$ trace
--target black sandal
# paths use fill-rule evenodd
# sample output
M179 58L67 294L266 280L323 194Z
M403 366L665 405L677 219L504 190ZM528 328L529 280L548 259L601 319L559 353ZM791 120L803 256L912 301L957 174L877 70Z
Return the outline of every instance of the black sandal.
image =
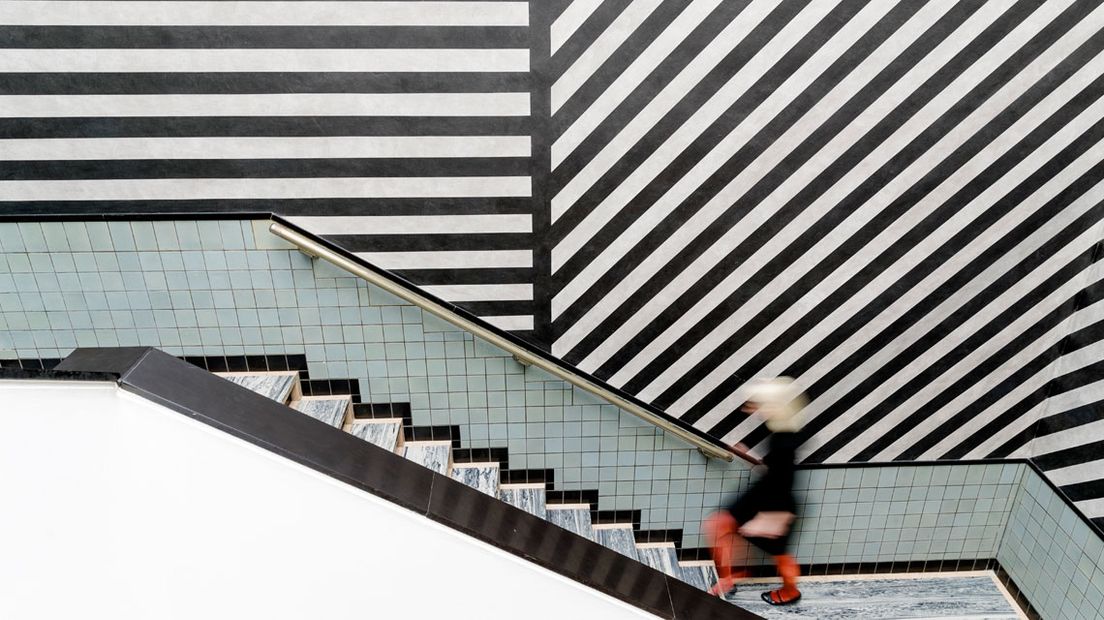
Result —
M761 597L764 601L773 606L780 606L789 605L795 603L801 599L800 591L794 598L784 601L779 593L779 601L775 601L772 595L779 590L762 592Z

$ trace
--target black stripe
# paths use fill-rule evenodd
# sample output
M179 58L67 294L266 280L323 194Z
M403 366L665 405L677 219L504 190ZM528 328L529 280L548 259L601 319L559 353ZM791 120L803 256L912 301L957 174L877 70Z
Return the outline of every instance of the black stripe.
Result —
M238 137L359 136L454 135L528 135L529 117L449 117L321 116L247 117L130 117L0 118L0 138L11 139L54 138L147 137L175 137L234 136Z
M730 274L730 265L738 264L772 237L785 224L800 217L800 211L855 164L926 102L913 97L888 116L852 149L829 167L822 177L811 183L775 217L740 246L698 283L697 290L709 290ZM669 264L670 271L680 271L723 234L739 222L741 215L764 199L790 171L815 152L815 148L802 151L794 164L782 163L759 184L764 189L754 188L731 210ZM999 80L1004 71L999 71L964 99L964 103L936 123L927 135L904 150L893 164L884 168L879 174L894 175L913 158L917 157L940 137L938 129L948 130L1001 85ZM918 93L927 93L939 89L973 61L973 56L965 55L948 64L929 82L931 89L922 86ZM795 243L793 247L807 247L816 241L816 237L828 231L856 207L852 206L842 209L838 207L805 235L807 241ZM991 38L1003 34L999 20L995 31L991 29L968 47L967 51L980 55L992 44ZM877 174L847 199L855 206L880 188ZM640 339L647 340L666 327L690 305L682 305ZM640 299L645 300L655 294L654 287L640 290ZM611 359L607 367L620 367L625 361L621 359ZM640 254L625 257L626 262L642 260ZM692 304L698 300L688 294L682 304ZM785 265L779 257L773 264L780 271ZM757 285L749 283L744 290L756 290ZM1005 114L1006 125L1016 119ZM1041 88L1036 90L1040 97L1048 93ZM1020 59L1015 65L1026 64L1027 59ZM765 278L754 282L761 284L770 281ZM835 130L822 138L834 137ZM733 308L724 311L724 319Z
M1055 387L1060 379L1052 381L1008 409L992 417L979 431L944 454L939 458L962 458L985 440L1020 418L1032 408L1041 403L1050 395L1064 390ZM1006 384L1003 389L999 387L988 393L985 397L938 428L933 438L924 437L921 449L911 449L903 453L898 460L904 460L920 454L925 449L958 428L966 420L974 417L992 403L996 401L1015 386ZM1060 344L1039 356L1053 360L1063 353ZM1046 365L1035 363L1031 365L1040 371ZM1092 371L1100 372L1100 365L1087 367ZM1020 373L1023 380L1029 376L1024 373ZM1084 376L1078 372L1073 376Z
M611 137L642 109L664 87L676 76L749 4L751 0L733 0L720 4L665 57L660 61L652 72L618 104L614 111L595 128L595 132ZM605 89L583 84L579 91L563 104L552 119L551 131L553 136L561 136L601 94ZM560 166L559 170L577 169L583 161L589 161L604 143L584 139L575 155ZM604 66L597 71L600 83L604 85L612 82L620 72L609 70ZM635 60L635 56L618 51L612 58L625 58L624 67L628 67L628 60ZM643 49L650 41L634 48L627 42L623 49Z
M529 172L528 158L412 158L408 159L394 158L375 159L345 158L341 159L239 159L217 160L126 160L8 161L0 162L0 179L13 180L128 179L179 178L259 178L282 177L405 177L526 176Z
M0 214L7 216L33 215L160 214L179 214L189 217L205 213L278 214L288 216L302 216L437 215L496 214L529 213L528 198L456 198L444 199L396 198L381 198L361 199L333 198L329 199L275 199L100 201L60 201L0 202Z
M35 48L58 49L88 48L147 49L186 48L191 49L265 48L278 49L315 48L528 48L528 27L500 26L78 26L48 26L0 25L0 48Z
M1018 449L1026 445L1033 439L1097 421L1101 419L1100 411L1104 408L1104 400L1091 403L1060 413L1048 416L1040 420L1011 439L989 454L985 458L1006 458Z
M1102 362L1086 366L1073 371L1068 372L1052 380L1051 385L1052 393L1058 394L1074 390L1093 383L1100 380L1104 375L1104 360ZM1096 333L1092 337L1099 337L1100 333Z
M9 95L143 94L253 94L278 93L446 93L528 92L530 78L528 72L447 73L413 72L219 72L138 73L0 73L0 92Z
M1035 144L1041 143L1077 112L1060 111L961 190L867 266L791 327L778 341L785 344L791 342L899 258L950 216L1009 170L1019 158L1028 155ZM973 237L1028 196L1043 183L1104 136L1104 123L1098 123L1094 129L1077 140L1003 198L970 225L956 235L928 260L912 269L859 313L840 327L830 341L833 345L856 331L937 267L941 256L950 257L974 241ZM928 189L906 193L900 201L888 208L865 229L858 232L836 254L841 259L854 253L890 220L899 216L960 164L958 156L964 149L967 157L986 145L985 129L925 177L919 185ZM869 378L810 424L810 432L818 431L899 368L919 354L899 355L894 362L880 369L876 376ZM853 354L850 361L810 388L810 394L819 394L827 387L829 378L837 380L866 358ZM827 271L815 270L781 297L791 303L816 282ZM750 372L768 362L774 353L768 348L745 368L736 372ZM772 312L769 308L747 327L758 330L787 305ZM720 402L725 385L708 396L707 403ZM853 437L862 429L850 424L844 432ZM953 294L952 286L943 288L944 296ZM988 259L990 263L1001 255L990 252ZM818 357L832 349L824 344ZM978 272L988 264L974 262ZM1078 103L1071 101L1070 105L1088 105L1083 99ZM1025 235L1031 231L1021 227L1020 234ZM1067 229L1067 233L1076 234L1082 231ZM796 368L785 371L791 374L802 369ZM1058 198L1058 204L1072 198ZM948 327L932 333L946 333ZM1001 115L1016 111L1015 106ZM1093 182L1099 179L1099 167ZM879 337L878 345L886 341Z
M807 0L786 0L759 24L704 78L696 85L657 123L602 176L552 227L553 238L558 241L569 231L580 224L583 217L609 194L659 146L711 97L791 20L807 4ZM578 150L552 172L550 190L553 195L559 192L598 151L606 147L613 136L597 130L590 134ZM583 148L588 143L594 148Z
M922 421L930 411L935 411L987 377L989 373L1008 360L1021 354L1024 348L1055 326L1076 309L1075 297L1071 299L1021 335L949 386L942 388L921 410L898 422L895 428L898 434L909 431ZM1104 214L1104 203L1057 235L1032 257L1013 268L940 324L931 329L931 334L944 335L964 322L995 298L1028 274L1044 260L1081 233L1084 225L1098 222ZM922 389L958 360L956 356L948 356L920 374L899 391L882 402L877 410L887 412ZM1010 386L1019 384L1047 365L1059 353L1060 343L1050 354L1049 358L1038 357L1001 385ZM917 456L941 440L963 422L964 418L957 424L948 424L926 437L906 454ZM888 366L894 369L902 367L921 353L930 343L922 341L908 348ZM867 460L892 443L895 437L881 437L858 454L855 460ZM1087 263L1073 263L1060 272L1070 277L1079 277ZM985 267L1001 258L1003 247L980 258L987 258ZM948 289L946 297L953 295L958 283L967 279L955 277L960 282L950 281L943 287ZM973 277L979 269L968 268L957 275ZM873 421L864 419L852 426L864 429ZM984 344L984 339L974 334L966 341ZM1014 232L1001 241L1008 245L1017 238ZM963 455L977 445L967 443L961 446ZM974 404L969 408L974 414L984 408ZM884 332L877 338L884 343L890 334ZM986 406L997 398L982 400ZM1007 315L1009 323L1019 316ZM1027 306L1041 298L1037 297L1029 301ZM1003 394L1002 390L996 389L995 394ZM924 307L932 303L925 299Z
M795 170L807 161L849 124L920 58L937 45L976 8L976 2L964 2L935 24L855 95L801 144L780 164L750 190L722 217L700 234L698 240L669 261L666 273L678 273L730 228L738 223L749 210L765 199ZM709 290L729 274L730 265L738 264L757 247L760 240L770 237L787 222L796 217L804 206L796 200L753 235L751 242L743 244L696 286L696 290ZM613 312L607 321L569 355L567 360L580 359L600 344L599 335L610 332L606 326L615 326L625 321L666 285L665 277L652 279ZM602 278L576 306L566 312L561 319L566 326L587 310L587 300L602 298L631 264L635 266L650 253L648 249L665 237L650 235L620 261L607 278ZM627 347L610 358L596 374L608 377L631 359L630 350L634 347ZM661 323L648 327L635 337L636 342L649 342L670 325L666 315L659 318ZM696 296L685 296L672 306L671 317L683 315L697 300ZM838 166L837 173L814 185L826 188L846 172L846 167ZM768 148L774 139L761 133L755 145L759 150ZM780 121L790 125L795 119L785 117L799 112L803 108L790 105ZM660 226L665 236L673 230L672 221ZM829 85L819 85L818 91L839 81L829 78ZM856 63L866 55L860 50ZM811 203L815 195L804 199ZM868 46L878 39L865 41ZM729 174L736 174L739 170L730 170Z
M1072 447L1049 453L1032 457L1033 461L1043 470L1047 471L1104 459L1104 439ZM1100 477L1104 480L1104 468L1101 468Z
M626 39L617 50L606 59L578 88L556 113L554 123L558 127L572 121L618 78L637 59L637 54L627 53L620 50L643 50L670 25L689 4L691 0L664 0ZM571 66L567 61L575 62L570 58L558 54L552 58L553 67L552 72L558 78ZM554 135L559 135L561 131L554 129ZM679 53L676 49L669 57ZM703 45L709 41L702 41Z
M443 269L419 269L415 270L401 269L392 269L393 272L416 284L423 285L468 284L495 284L532 283L534 275L532 268L467 268L458 266L453 268Z
M568 66L584 54L594 42L625 9L632 0L589 0L593 2L600 2L599 6L595 9L579 27L561 46L549 60L545 69L547 81L549 85L559 77ZM548 21L550 27L554 19Z
M1061 487L1061 491L1072 501L1076 502L1080 501L1097 499L1104 496L1104 479L1098 480ZM1104 442L1099 442L1102 444L1097 449L1104 448Z
M981 327L921 374L896 390L869 413L848 426L845 432L824 445L811 456L811 460L826 460L847 441L893 410L896 406L934 380L942 373L995 335L1009 323L1019 318L1041 299L1084 271L1091 254L1085 253L1075 259L989 323ZM1048 253L1037 258L1025 261L1004 278L977 296L951 317L932 330L933 336L911 346L823 413L833 419L859 401L871 383L880 384L951 330L1027 273L1027 269L1046 258ZM1072 297L1058 308L990 357L983 366L974 369L934 398L932 402L896 425L900 433L911 430L933 411L967 389L990 370L1013 358L1040 336L1073 312L1075 305ZM1043 368L1058 354L1059 348L1054 347L1005 381L902 452L901 459L914 459L963 425L1005 394L1012 388ZM978 433L954 448L955 453L966 454L993 433ZM873 444L880 449L897 438L882 437ZM1046 394L1039 394L1038 399L1025 404L1024 411L1042 400ZM829 420L820 421L819 415L816 431L823 427ZM873 451L869 449L859 453L869 459ZM1019 414L1008 414L1013 420ZM994 430L1005 427L994 424Z
M483 317L498 316L527 316L532 314L532 301L521 300L517 301L484 301L450 302L463 308L474 315Z
M359 252L459 250L514 250L531 249L532 235L524 233L485 234L466 233L464 234L401 234L379 235L354 234L338 235L326 235L325 238L350 251Z
M851 255L862 250L867 240L889 225L993 140L1054 87L1045 81L1036 85L970 139L856 234L782 296L788 303L775 302L772 309L763 312L739 334L728 340L729 346L744 342L768 323L766 319L782 312ZM749 281L744 290L758 290L800 256L810 246L833 229L907 165L925 152L1002 85L1022 65L1031 60L1020 53L996 71L874 174ZM986 174L973 180L955 197L907 235L905 239L915 239L933 229L1011 167L1030 145L1041 143L1070 119L1060 112L1046 122L1019 146L1003 156ZM861 142L868 142L873 133L876 143L885 139L904 120L890 115L850 152L856 156L839 158L830 168L832 177L809 184L790 204L807 204L868 152ZM728 274L728 265L741 263L759 244L768 243L774 231L798 215L792 213L775 218L723 261L699 285L699 290L708 290ZM821 308L832 309L863 286L912 246L900 242L863 271L865 277L854 278L822 304ZM743 303L736 294L696 327L701 335L732 314L734 304ZM703 376L719 363L719 359L710 359L683 380L682 389L687 389L696 376ZM658 361L626 387L632 391L636 382L648 381L662 370L662 361ZM1096 93L1087 88L1085 94L1069 104L1073 112L1086 107ZM913 97L902 106L910 117L925 102ZM971 46L979 54L992 43L982 38L975 40ZM952 63L937 73L933 80L949 81ZM702 402L706 407L723 399L719 389ZM674 387L656 403L664 403L677 396L680 387ZM799 324L788 330L789 335L798 333L806 326ZM922 86L918 92L928 93L934 90ZM1007 26L998 21L994 27ZM817 316L817 311L806 316Z
M553 277L561 286L577 278L582 270L667 192L673 184L693 168L744 119L747 110L755 109L862 7L855 3L843 3L785 55L764 77L760 82L737 100L729 114L723 115L691 145L682 152L654 179L592 237L584 248L577 252ZM664 242L715 195L725 187L767 144L772 143L852 68L875 48L880 30L864 38L865 47L853 49L834 64L836 71L828 71L799 97L791 101L786 110L763 128L758 135L710 176L677 210L651 229L635 247L591 284L591 289L556 320L557 325L571 324L625 278L654 249ZM579 343L566 359L574 361L596 343L591 339ZM689 251L701 253L707 247L695 242ZM652 282L658 285L659 278L653 277Z

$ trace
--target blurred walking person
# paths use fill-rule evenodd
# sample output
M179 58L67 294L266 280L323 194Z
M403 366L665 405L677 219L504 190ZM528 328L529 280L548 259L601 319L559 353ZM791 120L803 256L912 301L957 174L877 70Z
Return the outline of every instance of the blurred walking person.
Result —
M762 593L763 600L772 605L785 605L799 601L801 594L797 586L800 569L789 550L791 530L797 513L797 503L793 492L796 456L806 399L790 378L754 380L741 411L762 418L771 434L768 439L769 451L760 463L766 468L761 477L744 493L726 508L710 516L705 524L719 580L711 590L716 596L723 597L735 587L737 580L747 577L748 542L774 557L778 573L782 580L782 588ZM746 447L738 444L733 449L748 456ZM738 560L743 568L734 569Z

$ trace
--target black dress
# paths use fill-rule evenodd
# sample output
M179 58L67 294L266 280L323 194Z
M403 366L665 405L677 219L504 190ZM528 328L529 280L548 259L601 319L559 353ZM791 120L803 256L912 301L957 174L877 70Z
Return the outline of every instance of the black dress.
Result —
M768 454L764 457L763 462L766 467L766 472L748 491L741 495L729 506L728 510L740 526L744 525L760 512L788 512L796 515L797 503L793 493L796 452L799 443L796 433L777 432L771 434ZM749 537L747 540L770 555L783 555L787 552L790 535L790 530L779 538Z

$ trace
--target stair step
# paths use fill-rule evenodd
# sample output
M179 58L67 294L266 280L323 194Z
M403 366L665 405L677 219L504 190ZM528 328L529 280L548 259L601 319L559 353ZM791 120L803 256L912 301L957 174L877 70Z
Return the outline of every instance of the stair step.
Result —
M305 397L292 403L292 408L337 428L342 428L347 420L351 419L351 397L347 396L325 396L321 397Z
M346 431L355 436L394 453L400 446L401 429L403 424L403 419L389 419L357 420L346 426Z
M704 591L708 591L717 581L717 576L715 568L712 562L704 561L692 561L690 562L680 562L678 578L686 583Z
M298 400L302 396L299 387L297 371L287 371L285 372L255 373L218 373L219 376L254 392L278 402L286 404L289 400Z
M544 483L528 483L526 484L502 484L499 489L499 499L543 519L547 519L546 496L546 487Z
M592 525L596 541L600 544L629 557L635 560L639 560L632 524L616 524L606 523Z
M651 543L637 544L637 552L641 562L655 569L674 577L681 577L674 543L666 542L664 543Z
M404 457L439 473L448 475L451 465L451 459L450 454L452 445L450 441L417 441L405 443L403 453Z
M555 525L589 539L594 540L594 533L591 525L590 504L548 504L547 509L547 519Z
M499 486L500 467L499 463L468 463L458 464L454 463L451 474L452 478L491 496L497 497Z

